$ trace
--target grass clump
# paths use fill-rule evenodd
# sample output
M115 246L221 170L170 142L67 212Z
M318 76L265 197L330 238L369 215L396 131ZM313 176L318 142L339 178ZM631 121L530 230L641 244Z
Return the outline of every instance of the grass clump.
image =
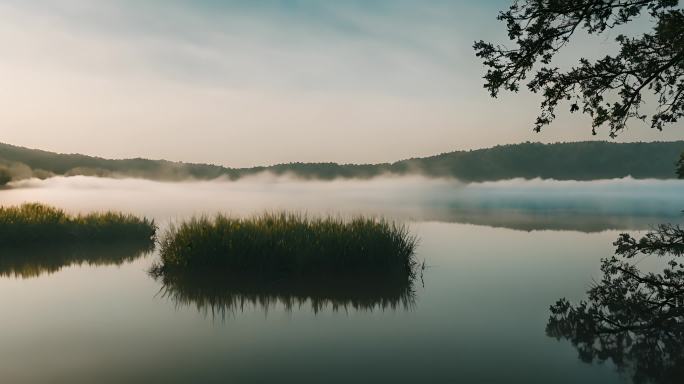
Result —
M70 215L60 209L37 203L28 203L20 206L0 207L0 246L5 247L29 246L38 243L44 245L48 243L85 243L89 242L106 243L129 241L153 244L156 226L153 220L137 217L133 215L114 212L91 213L84 215Z
M359 217L348 220L332 217L309 218L303 215L291 213L269 213L247 218L233 218L222 216L194 218L169 228L160 241L159 248L161 262L152 268L151 274L161 282L163 295L170 298L179 305L195 305L201 312L223 315L243 309L247 306L269 308L279 303L288 309L309 303L315 313L324 308L365 310L411 308L415 301L413 284L417 267L414 252L416 240L405 227L385 220Z
M332 217L310 218L296 213L267 213L249 218L233 218L221 215L210 218L205 217L195 218L170 228L160 242L161 263L152 269L152 274L159 276L166 273L208 271L224 273L228 279L230 275L297 278L333 276L387 276L394 275L409 279L414 277L416 263L414 255L416 240L404 226L380 219L358 217L348 220Z

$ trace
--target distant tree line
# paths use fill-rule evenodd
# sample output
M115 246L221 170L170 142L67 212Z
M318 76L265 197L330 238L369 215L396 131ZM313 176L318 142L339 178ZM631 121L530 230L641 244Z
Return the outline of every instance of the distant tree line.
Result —
M490 181L515 178L539 178L565 180L587 180L625 177L666 179L673 177L672 169L679 158L680 172L684 161L679 157L684 148L684 141L643 143L614 143L602 141L548 144L530 143L497 146L492 148L466 151L457 151L424 158L413 158L392 163L374 164L292 163L246 168L231 168L214 165L185 163L137 158L120 160L113 160L76 154L60 154L8 145L0 143L0 170L15 179L34 177L45 178L55 175L83 175L103 177L129 177L168 181L174 181L191 179L208 180L222 177L233 180L267 171L276 175L292 175L300 178L328 180L338 178L353 178L366 179L386 174L405 175L424 175L430 177L451 177L466 181Z
M0 167L0 186L6 185L6 184L10 182L12 178L10 173L9 172L6 168Z

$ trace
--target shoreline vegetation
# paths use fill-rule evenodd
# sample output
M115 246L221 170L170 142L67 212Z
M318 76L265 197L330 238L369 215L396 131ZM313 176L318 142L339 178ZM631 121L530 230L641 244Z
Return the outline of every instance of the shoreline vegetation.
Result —
M162 282L164 294L179 304L195 304L199 310L223 313L243 308L247 304L260 305L266 308L278 302L288 308L310 301L315 312L328 305L334 309L351 307L357 309L410 307L413 301L413 283L418 267L414 252L417 242L405 226L381 219L359 217L346 220L334 217L309 218L298 213L268 213L247 218L232 218L221 215L191 219L169 228L160 241L159 248L161 261L152 267L149 274Z
M210 180L221 178L233 180L266 172L276 175L287 175L302 179L329 180L338 178L355 179L367 179L384 175L420 175L428 177L453 178L466 182L494 181L518 178L528 179L589 180L622 178L630 176L637 179L651 178L660 179L674 178L670 171L684 150L684 141L620 143L601 141L588 141L547 144L527 142L466 151L457 151L421 158L411 158L390 163L370 164L306 163L299 162L242 168L231 168L218 165L186 163L138 158L115 160L77 154L61 154L0 143L0 186L14 180L33 178L45 179L55 176L88 176L118 178L138 178L161 181Z
M38 243L42 246L68 244L110 244L124 242L131 242L146 245L154 245L156 230L156 225L153 220L117 212L100 212L85 214L71 215L60 209L39 203L28 203L18 206L0 207L0 247L11 249L34 246Z
M331 216L312 218L297 213L282 212L262 214L246 218L233 218L218 214L214 218L196 217L169 228L161 239L159 246L161 262L152 269L152 274L157 276L178 271L189 272L219 271L228 274L241 274L268 278L331 277L368 275L373 276L399 275L408 279L414 277L417 264L415 257L416 238L410 234L406 226L382 219L356 217L348 220Z

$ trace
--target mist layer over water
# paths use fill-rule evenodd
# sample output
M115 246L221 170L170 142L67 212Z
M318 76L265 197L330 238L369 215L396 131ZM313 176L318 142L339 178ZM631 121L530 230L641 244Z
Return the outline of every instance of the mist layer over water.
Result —
M291 178L262 175L235 181L222 180L195 182L169 183L135 179L111 179L80 176L51 178L46 180L33 179L14 183L10 189L0 190L0 204L7 205L38 201L58 206L73 212L110 209L122 210L153 217L163 222L185 218L189 216L221 212L236 215L245 215L275 210L295 210L313 214L356 215L360 214L379 215L401 220L454 222L505 227L524 230L551 229L565 229L591 232L610 229L645 229L660 222L683 222L680 212L684 207L684 180L635 180L630 178L594 181L515 180L468 184L448 179L431 179L420 177L387 177L368 180L304 181Z
M0 191L0 205L37 201L59 206L71 212L116 209L154 217L162 224L197 214L229 213L243 215L281 209L306 211L310 214L375 214L410 221L411 232L421 239L416 256L428 266L406 296L390 290L377 297L345 291L343 296L331 291L329 282L310 292L309 287L280 285L183 285L172 291L146 273L159 256L142 257L128 249L55 249L4 256L0 271L0 298L5 316L0 317L0 328L7 330L0 345L0 371L3 382L22 383L272 382L294 377L297 382L362 382L623 383L630 381L611 364L581 364L574 346L545 336L549 306L561 297L579 301L599 274L600 259L614 253L613 243L619 232L607 229L641 229L667 221L679 221L684 204L684 182L621 179L589 182L522 180L475 184L420 178L380 178L367 181L303 181L265 176L237 181L161 183L142 180L77 177L22 181ZM638 261L645 272L662 257ZM519 230L554 229L530 234ZM80 262L87 256L96 262Z

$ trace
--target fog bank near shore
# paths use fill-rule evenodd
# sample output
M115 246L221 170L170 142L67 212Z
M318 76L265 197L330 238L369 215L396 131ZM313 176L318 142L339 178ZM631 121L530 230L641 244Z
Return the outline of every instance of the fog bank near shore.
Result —
M12 183L10 189L0 190L0 204L9 205L37 201L55 205L73 212L112 209L128 211L153 217L162 222L184 218L193 215L221 213L244 215L275 210L295 210L312 214L356 215L360 214L384 216L409 221L442 221L506 227L525 230L544 229L567 229L589 231L612 229L644 229L661 222L683 222L680 212L684 207L684 180L636 180L631 178L591 181L515 180L478 183L463 183L456 180L419 177L382 177L366 180L304 181L289 177L261 174L236 181L222 180L172 183L133 179L112 179L82 176L49 178L45 180L31 179Z

